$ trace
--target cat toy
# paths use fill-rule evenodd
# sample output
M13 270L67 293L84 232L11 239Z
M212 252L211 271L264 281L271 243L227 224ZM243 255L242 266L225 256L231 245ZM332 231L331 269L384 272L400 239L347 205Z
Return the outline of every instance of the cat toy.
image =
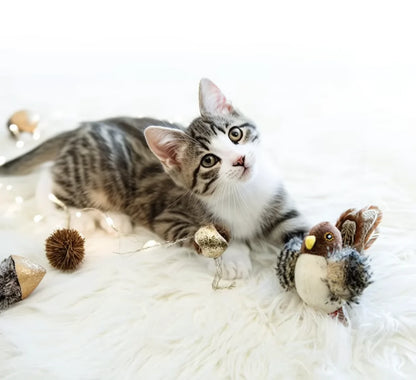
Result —
M64 271L73 271L80 265L84 258L85 254L85 239L81 236L77 230L69 228L63 228L57 230L48 237L45 243L45 252L50 264L55 268Z
M27 298L39 284L47 271L41 266L32 262L23 256L12 255L0 262L0 310L4 310L13 304Z
M232 288L236 284L232 282L228 285L219 285L222 278L222 261L221 257L227 248L230 237L230 233L224 228L218 225L209 224L199 228L193 236L189 236L175 241L168 241L164 243L159 243L153 240L146 242L142 248L137 250L124 253L133 253L157 247L169 247L192 240L193 242L194 248L197 253L203 256L215 260L216 270L212 283L212 287L214 290Z
M370 206L360 210L350 209L341 214L335 226L328 222L320 223L312 228L303 241L300 251L290 256L283 257L282 254L278 259L277 272L280 283L287 290L295 288L299 296L307 305L324 312L343 321L345 320L343 305L357 303L364 290L371 284L372 275L369 263L369 258L364 253L374 242L378 236L378 227L382 218L382 211L377 206Z
M18 139L19 138L19 134L23 132L28 133L34 134L37 130L39 122L39 115L31 111L25 110L19 110L12 114L7 123L7 127L12 136Z
M230 239L230 235L227 230L217 225L209 224L198 229L194 236L185 238L174 242L167 242L164 244L160 244L152 240L149 241L140 249L133 252L136 252L160 246L172 246L188 240L193 239L194 248L198 254L208 258L214 259L216 264L216 272L212 284L213 289L233 288L234 282L227 286L220 286L220 282L222 278L222 273L221 256L227 248ZM80 235L78 231L69 227L70 223L70 219L68 219L68 228L58 229L48 237L45 243L45 251L50 264L55 268L64 271L73 271L79 267L83 260L85 255L85 239Z
M198 229L194 236L194 246L197 253L209 258L215 259L216 268L216 272L212 283L212 287L214 290L234 287L235 283L233 282L227 286L220 286L219 284L222 277L222 263L221 257L227 248L230 237L229 232L225 229L215 225L212 224L205 226Z

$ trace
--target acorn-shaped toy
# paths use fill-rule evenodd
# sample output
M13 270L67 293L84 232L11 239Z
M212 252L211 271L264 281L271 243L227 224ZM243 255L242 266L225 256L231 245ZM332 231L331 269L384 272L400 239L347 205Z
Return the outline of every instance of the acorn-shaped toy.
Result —
M24 299L30 295L44 277L46 270L41 266L32 262L23 256L12 255L0 262L0 310L6 309L11 305Z
M20 110L11 115L7 123L7 126L10 132L14 137L18 138L20 133L24 132L29 133L35 133L36 129L38 128L39 120L40 119L38 114L34 112L27 110Z

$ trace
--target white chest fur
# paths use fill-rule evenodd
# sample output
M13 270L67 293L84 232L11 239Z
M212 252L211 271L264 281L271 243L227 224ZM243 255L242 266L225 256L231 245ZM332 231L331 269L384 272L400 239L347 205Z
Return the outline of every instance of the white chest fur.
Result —
M327 278L327 262L325 258L321 256L308 254L301 254L297 260L295 271L295 284L297 292L303 301L310 306L328 313L332 313L333 312L341 307L341 303L335 302L330 302L330 292L327 284L325 281Z
M266 208L270 203L272 199L279 187L280 180L266 175L265 178L254 178L247 183L240 185L221 198L216 197L206 200L206 203L211 212L229 228L232 236L237 239L247 239L252 237L259 231L262 222L261 218Z

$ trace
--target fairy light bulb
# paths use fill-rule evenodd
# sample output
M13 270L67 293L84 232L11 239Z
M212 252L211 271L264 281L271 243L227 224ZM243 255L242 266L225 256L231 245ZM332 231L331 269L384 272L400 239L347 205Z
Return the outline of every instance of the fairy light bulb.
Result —
M33 131L33 139L35 140L39 140L40 138L40 133L38 129L35 129L34 133Z
M35 223L39 223L43 218L43 216L39 214L38 214L34 216L33 220Z
M55 195L51 193L48 195L48 199L52 201L52 202L56 202L57 199Z
M11 132L13 136L18 137L19 135L19 129L17 125L15 124L10 124L8 128L10 132Z
M142 249L146 249L156 247L161 246L161 244L154 240L150 240L146 242L145 243L142 248Z
M51 201L62 208L66 210L67 208L65 204L60 200L52 193L51 192L48 196L49 200Z
M115 226L113 219L109 216L105 214L105 218L106 222L114 231L118 232L118 230Z

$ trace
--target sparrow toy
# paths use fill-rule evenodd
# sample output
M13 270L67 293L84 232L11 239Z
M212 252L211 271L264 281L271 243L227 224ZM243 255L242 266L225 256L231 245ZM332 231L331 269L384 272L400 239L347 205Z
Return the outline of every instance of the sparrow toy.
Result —
M377 238L377 228L381 221L382 213L375 205L359 210L349 209L341 215L335 226L328 222L321 223L313 227L303 241L300 251L293 255L278 258L278 275L281 285L287 290L295 288L301 299L310 306L340 319L344 321L343 305L357 303L361 295L371 282L372 275L369 264L369 259L363 252L370 247Z

